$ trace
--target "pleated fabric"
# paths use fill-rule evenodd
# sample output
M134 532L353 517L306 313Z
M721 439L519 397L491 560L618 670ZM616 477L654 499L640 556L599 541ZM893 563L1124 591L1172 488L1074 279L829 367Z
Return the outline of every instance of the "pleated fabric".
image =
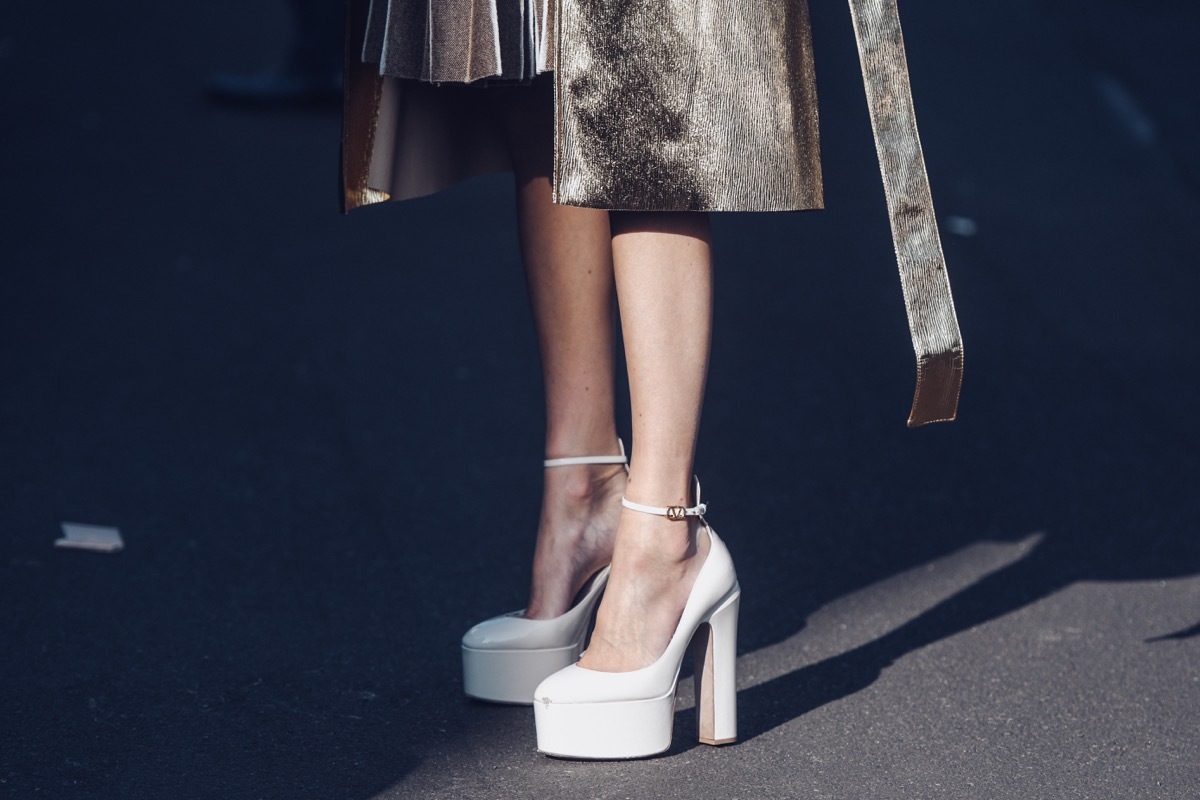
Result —
M727 210L760 211L812 209L823 206L816 96L807 0L527 0L370 0L362 57L386 78L438 84L468 84L483 81L525 81L547 70L556 72L556 133L555 202L572 205L631 210ZM393 195L396 179L382 188Z
M554 51L554 0L370 0L362 57L365 63L379 64L381 76L437 83L471 83L483 80L526 81L551 68Z
M555 107L554 201L562 204L609 209L758 211L819 208L823 200L808 0L349 0L346 93L343 138L343 209L430 194L470 176L508 167L504 143L482 107L481 92L467 84L497 80L526 80L541 72L554 71ZM962 346L916 126L896 0L849 0L918 367L909 426L955 419L962 378Z

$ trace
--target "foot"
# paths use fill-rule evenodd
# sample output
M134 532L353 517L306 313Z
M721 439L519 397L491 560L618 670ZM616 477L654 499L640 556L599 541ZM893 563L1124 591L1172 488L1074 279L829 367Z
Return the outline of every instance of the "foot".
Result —
M678 521L623 509L608 585L598 611L596 625L590 643L579 664L582 668L607 672L627 672L651 665L664 653L676 628L696 578L707 556L712 540L700 534L705 525L694 518Z
M577 595L589 578L611 562L621 510L620 499L626 487L626 471L623 465L581 465L546 469L541 515L535 551L530 599L524 615L531 619L547 619L559 616L571 607Z

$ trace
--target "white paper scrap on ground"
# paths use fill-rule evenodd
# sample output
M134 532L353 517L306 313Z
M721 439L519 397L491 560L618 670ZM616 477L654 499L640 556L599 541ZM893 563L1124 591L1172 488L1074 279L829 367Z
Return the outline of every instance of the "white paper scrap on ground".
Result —
M123 550L123 541L117 528L75 523L69 523L63 522L61 526L63 537L55 541L55 546L62 548L72 548L111 553Z

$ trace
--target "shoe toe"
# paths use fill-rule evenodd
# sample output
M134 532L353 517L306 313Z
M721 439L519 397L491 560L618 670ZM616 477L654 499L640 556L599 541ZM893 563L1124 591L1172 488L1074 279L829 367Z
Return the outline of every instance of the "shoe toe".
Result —
M533 627L528 624L532 621L520 616L521 611L517 611L486 620L475 625L464 634L462 641L464 647L475 649L506 649L526 641L532 632Z

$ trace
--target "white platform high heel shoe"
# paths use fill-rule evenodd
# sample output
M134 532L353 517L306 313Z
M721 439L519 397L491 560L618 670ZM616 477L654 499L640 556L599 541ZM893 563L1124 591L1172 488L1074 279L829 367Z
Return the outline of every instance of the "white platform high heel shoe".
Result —
M532 703L535 688L547 676L577 661L583 649L594 613L607 582L609 569L605 567L590 578L579 594L574 605L561 616L545 620L524 618L523 611L516 611L486 620L468 630L462 640L464 692L471 697L494 702L524 704ZM618 440L621 455L572 457L545 460L546 468L580 465L627 464L623 443Z
M700 743L724 744L736 741L736 636L740 590L729 551L703 519L706 508L701 501L696 481L696 506L657 508L622 500L624 507L677 520L696 515L703 524L700 534L710 536L711 548L693 586L678 625L663 655L656 662L639 670L618 673L598 672L572 664L548 677L535 690L534 705L538 750L551 755L584 759L622 759L643 757L666 751L671 745L676 687L685 649L690 641L695 643L695 674Z

